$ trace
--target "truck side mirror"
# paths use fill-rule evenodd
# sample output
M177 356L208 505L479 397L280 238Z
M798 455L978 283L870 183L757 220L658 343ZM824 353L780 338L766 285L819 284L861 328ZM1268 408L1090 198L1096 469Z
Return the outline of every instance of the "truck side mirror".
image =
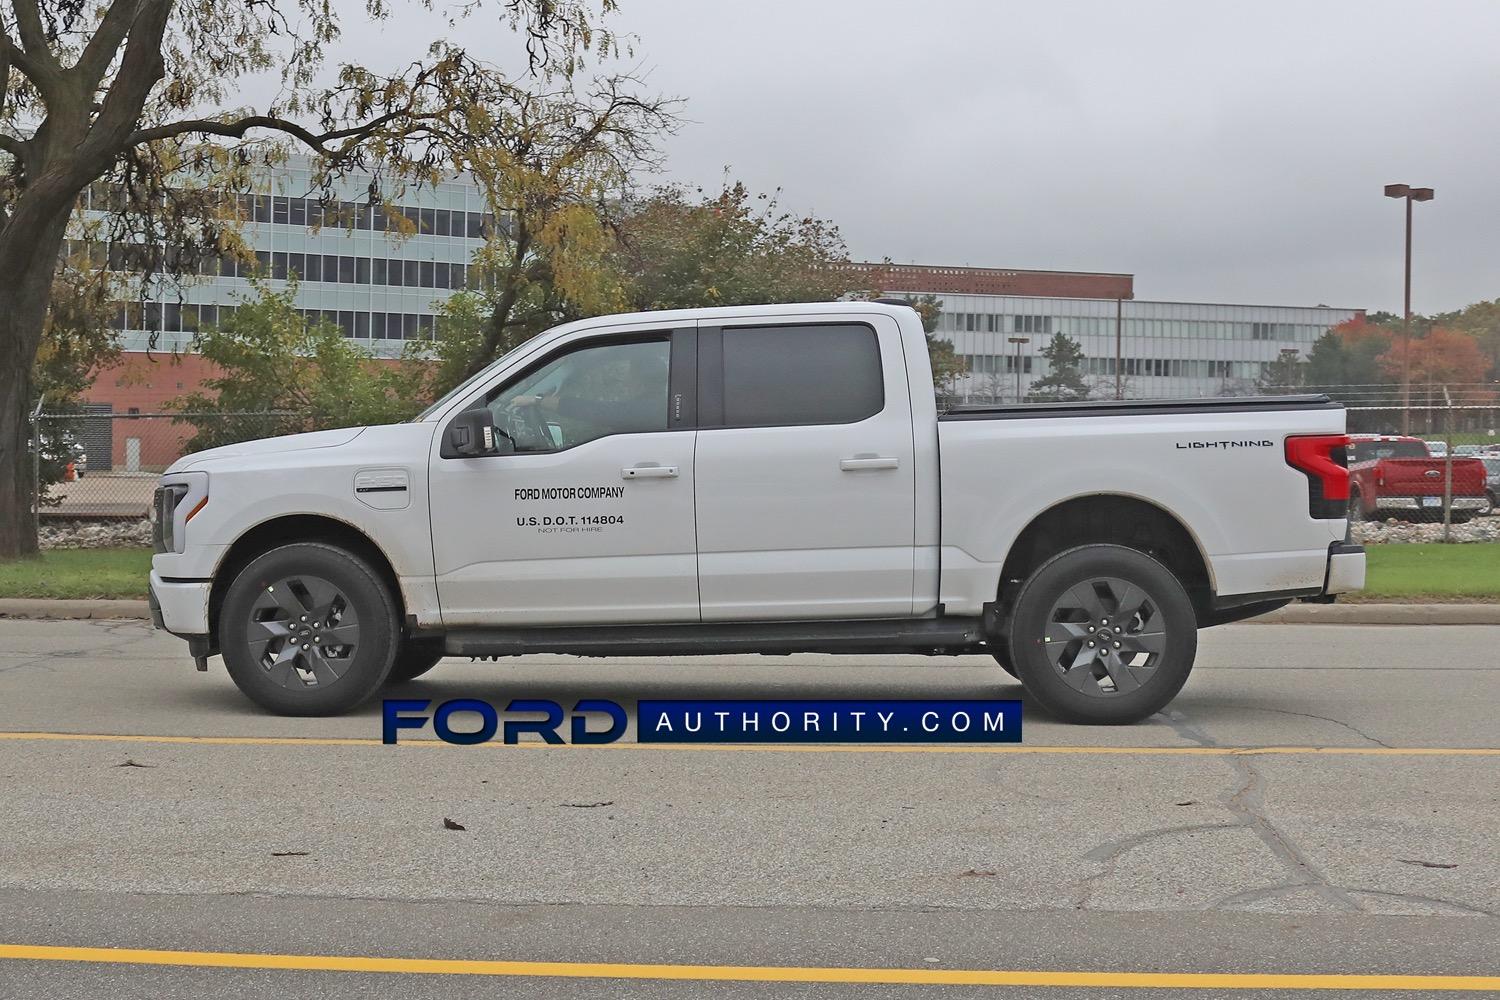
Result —
M487 407L479 406L459 413L448 425L443 457L476 457L514 453L514 445L510 438L496 430L491 413Z

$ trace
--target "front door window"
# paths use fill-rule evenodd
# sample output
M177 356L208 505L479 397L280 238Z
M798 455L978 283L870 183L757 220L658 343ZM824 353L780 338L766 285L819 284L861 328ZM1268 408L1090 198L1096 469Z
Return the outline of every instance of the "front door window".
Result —
M670 341L658 340L605 343L570 351L553 359L499 390L488 402L497 428L511 437L519 454L562 451L608 435L667 431Z

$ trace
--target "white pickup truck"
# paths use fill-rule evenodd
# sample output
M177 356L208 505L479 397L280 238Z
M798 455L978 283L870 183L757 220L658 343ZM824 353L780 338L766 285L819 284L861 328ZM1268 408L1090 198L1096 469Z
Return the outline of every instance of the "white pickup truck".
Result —
M217 652L245 695L272 712L300 715L343 713L389 683L414 679L446 655L487 657L542 652L619 656L730 653L989 654L1021 681L1036 703L1060 718L1090 723L1134 722L1164 707L1185 683L1194 659L1199 628L1248 617L1299 598L1321 600L1364 586L1364 550L1348 542L1345 411L1320 396L1002 406L938 412L923 329L912 308L888 303L827 303L616 315L567 324L522 344L406 424L331 430L250 442L185 456L164 474L156 497L157 543L150 583L156 624L187 639L199 669Z

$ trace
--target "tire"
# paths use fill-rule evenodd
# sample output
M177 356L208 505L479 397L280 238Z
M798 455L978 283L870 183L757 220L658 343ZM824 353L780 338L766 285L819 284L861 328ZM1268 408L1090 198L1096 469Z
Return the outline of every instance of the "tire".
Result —
M1000 667L1008 674L1012 677L1019 679L1016 669L1009 660L1009 651L997 648L992 651L992 655Z
M1064 721L1086 724L1129 724L1143 719L1166 707L1186 682L1196 656L1197 616L1182 583L1159 561L1137 550L1105 543L1072 548L1048 560L1025 581L1017 595L1010 633L1010 653L1026 691L1041 707ZM1093 647L1101 630L1108 633L1107 645ZM1130 613L1128 622L1114 617L1122 611Z
M385 683L388 685L406 683L430 671L444 656L442 644L407 639L401 643Z
M1486 506L1478 510L1478 516L1490 516L1496 513L1496 507L1500 507L1500 502L1494 492L1487 492L1486 497Z
M249 699L275 714L294 716L325 716L346 713L376 692L389 674L401 639L398 610L387 586L366 562L344 549L321 543L295 543L273 549L251 560L230 583L218 620L220 649L232 680Z

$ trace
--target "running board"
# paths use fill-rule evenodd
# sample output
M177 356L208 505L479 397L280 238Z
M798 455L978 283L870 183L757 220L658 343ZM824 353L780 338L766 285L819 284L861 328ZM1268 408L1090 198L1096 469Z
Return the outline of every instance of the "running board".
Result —
M978 650L984 639L979 618L946 617L937 619L898 619L756 623L709 623L568 627L492 628L449 630L443 638L447 655L482 657L519 655L530 653L561 653L585 656L668 656L737 653L785 654L811 652L885 654L921 652L954 653Z

